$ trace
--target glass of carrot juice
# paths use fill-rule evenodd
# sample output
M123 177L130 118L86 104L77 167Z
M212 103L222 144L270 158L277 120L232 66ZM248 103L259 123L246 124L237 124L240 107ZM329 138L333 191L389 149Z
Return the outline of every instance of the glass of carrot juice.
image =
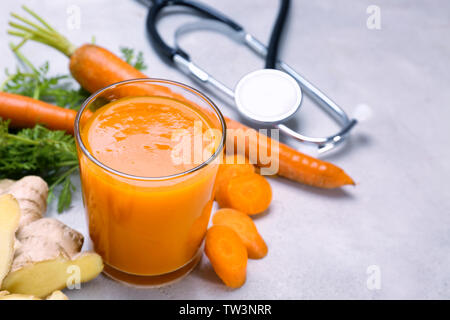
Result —
M117 83L96 92L85 101L77 115L75 123L75 134L79 159L83 198L93 249L103 257L105 265L104 273L116 280L138 286L155 286L171 282L184 276L196 266L202 255L202 243L209 221L214 195L214 184L225 140L225 120L215 104L197 90L177 82L155 79L137 79Z

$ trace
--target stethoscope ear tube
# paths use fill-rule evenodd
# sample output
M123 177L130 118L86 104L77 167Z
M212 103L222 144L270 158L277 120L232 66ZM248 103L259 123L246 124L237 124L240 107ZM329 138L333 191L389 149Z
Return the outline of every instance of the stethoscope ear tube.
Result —
M186 52L179 48L175 48L171 47L165 43L159 34L156 27L156 22L160 13L165 7L172 6L182 6L193 10L211 19L216 20L228 26L235 31L239 32L243 30L241 26L218 11L199 2L187 0L154 0L152 5L150 6L146 20L146 25L149 36L156 51L163 57L170 62L174 62L174 56L178 55L190 61L189 55Z
M267 53L265 60L265 68L275 69L277 61L279 42L285 26L290 5L290 0L281 0L280 7L271 35L269 41Z
M173 56L177 55L181 56L189 60L189 55L179 48L173 48L166 44L161 37L158 32L156 27L156 23L158 16L162 10L167 6L166 1L156 1L150 8L146 20L146 25L149 36L151 40L151 43L155 49L162 57L170 62L173 62Z

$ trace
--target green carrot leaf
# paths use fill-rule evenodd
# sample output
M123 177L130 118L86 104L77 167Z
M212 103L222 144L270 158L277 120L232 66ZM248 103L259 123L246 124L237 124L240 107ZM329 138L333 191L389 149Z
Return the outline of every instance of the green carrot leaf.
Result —
M61 212L69 207L72 199L72 192L74 188L70 181L70 177L78 168L78 162L74 137L58 130L50 130L38 124L33 128L22 129L17 132L12 132L8 127L9 121L4 121L0 120L0 178L19 179L27 175L39 175L49 184L50 194L48 200L51 201L54 197L54 191L57 186L63 186L58 197L58 211Z
M129 64L133 66L135 68L140 71L145 70L147 67L144 61L143 54L140 50L136 56L135 51L135 50L131 48L125 47L120 47L120 50L122 54L122 58Z

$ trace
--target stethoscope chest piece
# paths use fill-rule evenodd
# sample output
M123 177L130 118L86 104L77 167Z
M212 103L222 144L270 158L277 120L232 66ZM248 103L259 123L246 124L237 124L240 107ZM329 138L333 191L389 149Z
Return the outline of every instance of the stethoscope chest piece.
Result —
M234 95L236 106L239 112L248 119L257 122L265 124L274 124L282 122L288 119L295 114L301 105L302 97L302 92L296 80L287 73L274 69L261 69L250 73L241 78L235 88Z

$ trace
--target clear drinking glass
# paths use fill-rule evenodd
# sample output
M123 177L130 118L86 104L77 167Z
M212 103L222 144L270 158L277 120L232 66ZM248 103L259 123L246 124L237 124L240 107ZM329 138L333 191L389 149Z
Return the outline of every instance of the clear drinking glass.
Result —
M140 286L160 285L178 279L193 269L201 258L201 246L209 221L214 195L214 183L225 140L225 122L221 113L211 100L195 89L177 82L155 79L135 79L114 84L96 92L85 101L77 115L75 123L75 134L79 159L83 198L91 238L94 250L102 256L105 264L105 273L116 280ZM206 117L209 125L219 135L209 158L203 160L188 170L165 176L135 176L107 166L95 157L95 150L89 150L86 143L84 133L90 118L95 117L104 106L111 102L132 97L164 97L183 104ZM124 156L124 161L130 160ZM149 163L154 166L159 164Z

